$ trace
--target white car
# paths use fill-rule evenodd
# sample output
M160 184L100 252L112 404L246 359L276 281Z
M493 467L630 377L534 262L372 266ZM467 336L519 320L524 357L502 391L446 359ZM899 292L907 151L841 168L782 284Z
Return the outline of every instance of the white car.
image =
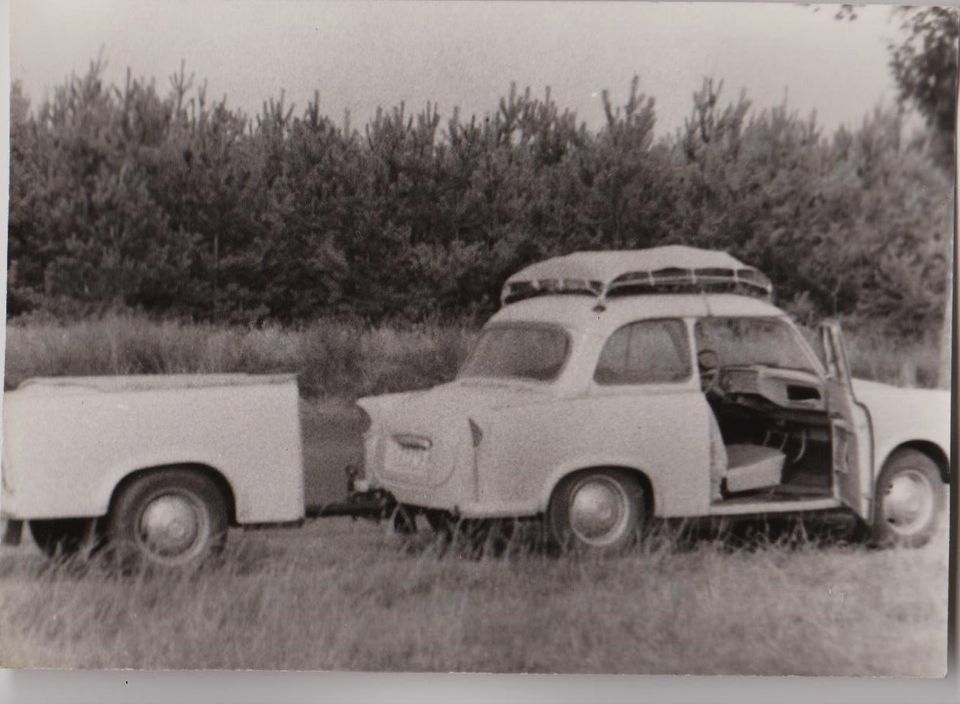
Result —
M424 391L363 398L358 403L368 416L361 487L388 495L410 515L424 514L433 526L445 520L539 517L561 546L608 551L631 546L651 518L765 515L843 510L854 513L879 541L917 546L926 542L936 528L950 471L949 395L946 391L906 389L852 379L838 325L821 327L821 349L816 353L786 313L771 304L772 287L765 275L724 253L674 246L635 251L575 253L529 266L505 282L502 308L487 324L455 381Z

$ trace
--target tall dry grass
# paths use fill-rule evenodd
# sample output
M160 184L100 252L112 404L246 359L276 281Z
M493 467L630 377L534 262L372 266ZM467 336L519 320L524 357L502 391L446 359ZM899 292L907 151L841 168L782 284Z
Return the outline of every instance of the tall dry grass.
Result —
M851 367L854 376L902 386L933 388L940 386L949 388L949 380L938 380L939 366L939 335L935 333L916 339L898 338L867 327L846 329L844 333Z
M337 518L297 531L258 532L232 538L225 565L193 574L119 576L95 567L84 572L51 565L26 548L0 553L0 663L6 666L176 668L232 668L333 670L942 676L946 664L947 554L945 538L922 550L873 550L839 545L771 544L733 550L727 543L703 542L682 548L666 540L619 559L580 560L522 553L499 560L440 558L430 549L404 547L399 538L371 525Z
M453 378L475 337L476 330L466 325L419 324L402 327L370 327L358 322L322 320L296 330L277 327L247 328L153 320L132 315L114 315L67 323L15 319L7 325L6 388L12 388L29 376L243 372L253 373L296 372L303 395L354 398L362 395L427 387ZM853 368L856 376L900 385L933 387L937 384L938 353L936 336L909 340L893 338L863 325L845 332Z
M12 388L30 376L244 372L251 373L295 372L298 376L301 390L305 396L337 396L350 398L369 394L426 387L452 378L466 354L474 333L465 327L424 324L399 328L366 326L361 323L321 320L300 330L276 327L248 328L151 320L136 316L116 315L68 323L28 321L7 324L5 387Z

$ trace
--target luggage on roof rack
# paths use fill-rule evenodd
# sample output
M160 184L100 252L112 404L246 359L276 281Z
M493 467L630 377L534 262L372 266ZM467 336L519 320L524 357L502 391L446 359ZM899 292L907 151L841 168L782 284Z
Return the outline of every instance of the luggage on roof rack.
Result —
M762 272L741 262L727 253L675 245L641 250L594 252L580 252L550 259L529 266L509 278L502 289L501 301L503 305L540 295L580 294L603 298L619 295L642 295L664 293L721 292L749 294L768 299L772 296L772 283Z

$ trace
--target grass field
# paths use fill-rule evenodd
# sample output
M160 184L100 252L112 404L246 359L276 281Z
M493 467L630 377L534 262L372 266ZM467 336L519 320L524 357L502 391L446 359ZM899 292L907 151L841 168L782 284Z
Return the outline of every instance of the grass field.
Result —
M0 551L0 662L9 667L339 669L374 671L432 671L860 675L943 676L946 660L946 540L919 550L874 551L838 545L772 545L735 549L725 543L705 542L684 548L668 544L617 559L579 561L527 554L479 560L439 557L429 542L407 543L374 524L332 518L295 531L280 530L233 535L224 566L192 575L117 577L95 567L84 572L51 566L28 546Z
M879 550L794 537L791 541L676 540L670 533L623 558L600 560L561 559L518 548L503 558L460 559L421 534L406 542L380 525L329 518L297 530L233 531L223 564L194 574L117 576L97 565L50 565L27 540L19 548L0 548L0 664L8 667L333 669L407 671L864 675L942 676L946 665L947 532L921 550ZM308 397L302 406L308 473L308 503L338 499L343 480L339 470L358 450L342 440L349 424L349 399L364 393L429 385L452 375L473 334L467 329L429 327L367 330L357 325L324 322L302 331L228 329L117 318L66 325L8 326L7 386L31 375L198 371L295 371ZM861 334L850 341L859 374L893 382L925 381L936 368L936 353L927 345L889 345Z

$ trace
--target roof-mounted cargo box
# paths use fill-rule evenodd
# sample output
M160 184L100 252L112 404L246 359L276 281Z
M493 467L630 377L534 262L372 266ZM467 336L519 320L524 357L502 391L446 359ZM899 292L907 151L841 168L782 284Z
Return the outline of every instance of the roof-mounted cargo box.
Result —
M617 295L639 295L665 293L724 292L742 293L769 299L772 295L772 283L762 272L743 263L726 253L677 245L640 250L579 252L546 260L527 267L509 278L503 288L500 302L504 305L534 296L572 294L588 295L602 299Z

